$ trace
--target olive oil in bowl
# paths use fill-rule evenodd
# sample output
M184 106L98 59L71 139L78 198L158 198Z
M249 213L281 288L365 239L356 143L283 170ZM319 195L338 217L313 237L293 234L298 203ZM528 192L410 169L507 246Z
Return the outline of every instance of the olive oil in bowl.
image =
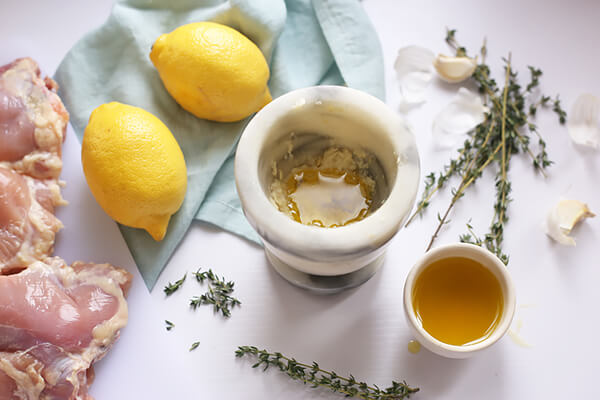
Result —
M466 346L478 343L489 337L498 325L502 317L504 306L504 299L500 282L492 272L477 261L464 257L446 257L433 262L425 267L416 278L414 284L412 292L412 303L415 315L425 330L436 339L444 343L457 346Z

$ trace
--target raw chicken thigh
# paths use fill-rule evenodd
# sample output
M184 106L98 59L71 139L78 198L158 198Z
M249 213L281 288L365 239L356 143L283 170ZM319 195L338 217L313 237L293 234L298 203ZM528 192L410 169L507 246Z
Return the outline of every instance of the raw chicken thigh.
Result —
M50 78L42 79L37 63L29 58L20 58L0 68L0 274L18 272L34 261L41 260L50 255L53 249L56 232L62 227L62 223L54 216L54 207L65 203L61 196L58 178L62 168L61 151L69 116L56 92L56 83Z
M52 252L56 232L62 227L62 223L53 214L55 206L64 203L60 194L59 188L55 181L51 180L45 181L37 180L25 175L20 175L12 170L0 167L0 274L5 274L17 272L36 260L42 260Z
M132 277L127 271L109 264L75 263L70 267L58 257L51 257L57 232L63 225L54 215L55 206L66 204L60 193L62 183L58 179L62 168L61 149L69 116L56 92L56 83L50 78L41 79L37 63L29 58L22 58L0 68L0 400L93 400L87 391L94 377L92 364L102 358L112 345L127 322L128 312L125 299Z
M50 78L42 79L37 63L29 58L20 58L7 65L0 67L0 164L36 178L46 179L51 178L57 179L60 174L62 166L61 153L61 147L64 140L69 116L56 92L57 84Z
M125 296L131 281L131 275L123 269L107 264L93 264L75 263L69 267L60 258L48 258L46 263L36 262L20 273L7 276L0 276L0 400L18 399L67 400L91 400L87 390L93 378L92 363L102 358L117 338L120 330L126 325L128 313Z

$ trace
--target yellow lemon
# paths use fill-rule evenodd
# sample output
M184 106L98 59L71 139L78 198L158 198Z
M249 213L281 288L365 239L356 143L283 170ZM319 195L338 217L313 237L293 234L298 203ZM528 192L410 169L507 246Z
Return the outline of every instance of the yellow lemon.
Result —
M272 100L267 85L269 74L269 68L263 55L256 45L239 32L227 26L211 22L199 22L182 26L167 34L160 36L153 45L150 55L150 59L158 71L161 79L168 92L183 108L200 118L222 122L238 121L256 112Z
M163 240L171 216L180 208L185 196L187 185L186 167L182 151L169 129L155 116L140 108L116 102L100 105L92 112L82 140L82 163L85 176L91 191L98 203L111 218L124 225L145 229L156 241Z

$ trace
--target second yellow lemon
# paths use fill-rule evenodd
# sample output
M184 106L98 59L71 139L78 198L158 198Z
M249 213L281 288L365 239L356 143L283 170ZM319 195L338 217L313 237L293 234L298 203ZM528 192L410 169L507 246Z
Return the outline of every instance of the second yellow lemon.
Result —
M255 44L239 32L227 26L211 22L199 22L182 26L167 34L160 36L153 45L150 55L151 60L157 69L164 85L173 98L185 109L200 118L223 122L238 121L258 111L272 99L267 86L269 76L269 68L263 55Z
M183 154L176 140L167 127L155 116L140 108L116 102L100 105L92 112L82 140L82 164L87 182L94 197L107 214L121 224L146 230L157 241L164 238L171 215L175 213L183 203L187 186L186 166Z

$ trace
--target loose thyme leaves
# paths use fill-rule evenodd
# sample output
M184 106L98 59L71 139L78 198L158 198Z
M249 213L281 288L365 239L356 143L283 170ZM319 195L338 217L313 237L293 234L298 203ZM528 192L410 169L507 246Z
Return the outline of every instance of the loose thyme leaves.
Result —
M427 175L425 179L425 189L414 213L409 219L406 225L410 224L417 215L421 215L427 209L434 194L445 186L451 178L458 177L460 183L451 190L452 197L449 205L443 213L438 215L438 224L428 244L427 251L431 248L442 227L449 222L448 215L459 199L463 197L466 189L479 179L486 168L492 165L496 167L494 214L488 232L482 238L476 235L471 224L467 224L467 233L459 237L461 241L484 246L507 264L508 256L502 252L504 225L508 220L508 206L512 199L510 195L512 189L508 174L511 158L520 152L528 154L532 161L533 167L545 176L545 169L552 164L547 155L545 142L539 133L536 125L532 120L539 108L551 108L557 115L560 123L565 124L566 114L562 107L558 95L553 99L549 96L542 95L538 101L531 102L532 93L539 85L542 71L529 65L530 81L524 88L518 83L517 74L512 67L510 54L504 61L504 87L499 87L496 81L490 77L490 69L485 60L487 53L487 46L485 42L480 51L481 60L472 76L490 111L485 115L485 120L475 128L458 152L440 172ZM446 41L458 56L467 56L467 50L458 44L455 35L457 30L447 30ZM537 141L537 154L532 150L530 146L532 139Z
M199 346L200 342L194 342L191 346L189 350L190 352L194 350Z
M165 320L166 328L167 332L168 331L172 330L175 326L175 324L174 324L170 321L169 320Z
M310 384L312 388L324 387L348 397L353 397L368 400L382 400L386 399L395 400L399 400L409 398L410 394L418 392L420 388L412 388L404 382L401 383L393 381L391 386L385 389L381 389L376 385L369 385L365 382L357 381L353 375L346 377L339 376L336 372L323 370L315 361L310 365L299 362L292 358L288 358L277 352L271 353L266 350L260 350L256 347L252 346L239 346L235 353L237 357L242 357L246 355L257 357L258 361L251 367L255 368L262 367L265 372L271 365L287 375L294 380L302 381L305 384Z
M194 296L190 301L190 306L194 309L201 305L213 305L214 312L221 312L223 316L230 317L232 308L241 305L241 302L237 299L231 296L234 290L234 282L231 281L227 282L218 276L210 269L201 273L199 268L198 271L192 274L196 277L198 282L202 283L206 280L209 285L209 291L200 296Z
M187 272L182 278L174 283L170 283L166 286L164 288L164 293L168 296L169 296L179 289L183 284L184 283L187 276Z

